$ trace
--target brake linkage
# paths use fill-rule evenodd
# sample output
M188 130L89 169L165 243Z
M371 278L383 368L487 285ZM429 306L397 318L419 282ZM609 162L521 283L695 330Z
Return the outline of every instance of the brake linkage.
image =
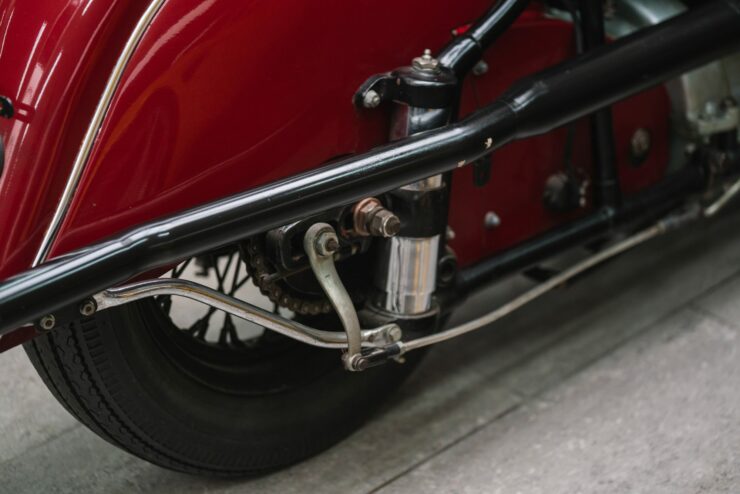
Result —
M347 347L342 357L343 363L346 369L352 371L361 371L373 366L381 365L391 358L400 356L401 350L397 344L391 344L385 347L369 347L363 348L361 338L362 332L357 312L352 301L337 272L334 261L334 254L339 250L339 243L337 235L333 227L326 223L316 223L309 228L304 237L304 249L309 259L311 267L318 281L341 321L346 334ZM394 325L390 330L390 338L394 341L400 341L402 334L400 327Z
M357 348L356 339L360 331L357 313L334 267L331 248L337 237L332 227L327 224L315 224L306 235L304 245L317 278L340 317L347 333L347 341L356 343L349 344L343 357L344 364L348 370L359 371L385 363L392 359L399 361L405 353L449 340L490 325L579 275L612 258L657 237L692 224L716 209L720 209L729 201L724 196L706 208L695 202L677 210L648 227L575 264L565 271L545 282L539 284L483 316L437 333L402 342L400 327L388 344L369 348ZM740 195L740 186L732 188L733 196Z

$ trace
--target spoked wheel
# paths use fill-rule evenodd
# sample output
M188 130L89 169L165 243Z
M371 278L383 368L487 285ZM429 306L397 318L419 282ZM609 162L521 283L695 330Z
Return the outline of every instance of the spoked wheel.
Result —
M252 474L282 467L317 453L348 435L360 425L413 368L413 361L401 365L394 363L359 373L350 373L342 369L338 351L311 347L194 302L179 298L160 297L107 310L55 331L28 344L26 350L45 383L67 409L100 436L138 456L162 466L186 472L223 476ZM264 297L251 282L238 249L234 248L189 260L172 270L167 276L190 279L289 317L293 315ZM333 314L300 317L310 324L325 327L335 323Z

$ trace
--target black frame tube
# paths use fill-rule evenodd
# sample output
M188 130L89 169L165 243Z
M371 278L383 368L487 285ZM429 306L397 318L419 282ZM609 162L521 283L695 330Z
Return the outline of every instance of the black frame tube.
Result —
M487 12L464 33L458 36L441 51L437 57L441 66L451 69L456 76L461 79L468 74L481 58L484 52L517 18L529 3L529 0L499 0Z
M621 195L616 158L616 148L614 140L612 111L610 107L606 107L591 115L591 135L593 163L593 180L594 204L598 207L617 207L621 200ZM603 5L603 1L585 0L580 0L580 30L583 36L583 46L585 53L606 43Z
M505 276L521 271L560 251L588 243L610 232L614 226L636 220L656 219L661 215L680 205L688 195L702 190L707 181L704 169L696 164L691 164L669 176L660 183L625 200L621 208L603 207L594 212L525 242L502 253L460 271L457 278L453 292L456 299L463 297L470 292Z
M199 207L138 227L114 239L22 273L0 284L0 335L62 308L75 305L90 295L125 281L136 275L228 244L303 217L374 195L465 165L513 140L544 133L735 50L740 44L740 0L715 0L710 3L663 23L646 29L523 80L516 84L497 102L455 124L383 146L367 153Z

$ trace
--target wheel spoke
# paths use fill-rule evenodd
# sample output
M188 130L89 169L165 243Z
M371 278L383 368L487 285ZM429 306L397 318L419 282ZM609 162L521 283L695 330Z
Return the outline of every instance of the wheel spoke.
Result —
M242 268L242 255L238 250L234 250L231 254L218 256L214 253L188 259L171 270L171 275L173 279L182 277L188 267L194 263L202 268L202 272L194 274L198 276L206 276L210 273L215 279L211 286L215 285L216 290L229 296L233 296L252 278L247 270ZM243 348L256 346L261 339L265 336L265 332L258 336L242 340L239 335L235 321L232 315L225 313L222 326L217 330L212 325L213 317L218 311L214 308L209 306L207 312L187 327L183 325L180 329L195 338L204 342L224 346ZM156 300L163 312L169 316L172 312L173 300L171 296L159 296ZM215 336L214 331L218 331L217 342L213 338L206 340L209 334ZM278 313L279 305L273 302L272 311Z
M209 327L210 320L213 315L216 311L216 309L212 307L209 307L208 312L189 327L187 330L190 334L197 338L204 340Z
M240 281L239 282L236 286L235 290L233 291L235 292L245 285L245 283L251 279L251 275L247 275L245 278Z
M217 259L213 258L214 269L217 280L218 285L217 290L223 293L226 291L224 286L228 273L234 258L233 254L229 256L229 257L223 272L219 269Z
M179 278L190 264L194 258L191 258L172 269L172 278Z

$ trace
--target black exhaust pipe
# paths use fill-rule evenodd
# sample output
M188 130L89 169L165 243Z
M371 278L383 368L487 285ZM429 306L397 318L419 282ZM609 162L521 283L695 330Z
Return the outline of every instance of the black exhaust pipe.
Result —
M64 307L75 306L91 295L125 281L135 275L226 245L305 216L374 195L465 165L513 140L541 134L736 50L740 44L740 0L716 0L664 23L646 29L518 82L497 102L453 125L380 147L367 153L190 210L141 226L115 238L25 272L0 284L0 335Z

